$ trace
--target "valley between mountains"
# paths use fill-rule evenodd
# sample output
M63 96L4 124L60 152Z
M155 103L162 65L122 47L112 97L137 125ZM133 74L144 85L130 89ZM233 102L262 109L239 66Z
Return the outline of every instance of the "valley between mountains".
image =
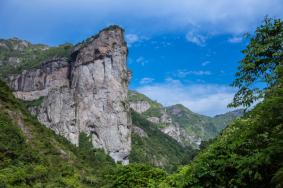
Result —
M42 44L35 44L16 38L0 40L0 187L249 187L253 185L260 187L266 187L272 179L272 185L282 186L282 141L282 80L278 79L278 87L274 87L262 102L248 113L241 109L211 117L195 113L181 104L165 106L140 93L128 89L129 82L136 74L129 70L127 64L128 48L124 38L124 30L114 24L102 30L95 35L75 45L67 43L57 46L50 46Z

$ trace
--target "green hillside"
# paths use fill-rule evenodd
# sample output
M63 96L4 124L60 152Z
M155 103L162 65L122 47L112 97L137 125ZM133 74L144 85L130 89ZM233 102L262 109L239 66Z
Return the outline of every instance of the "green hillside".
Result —
M218 115L214 117L211 117L198 114L193 112L187 108L180 104L179 104L171 106L167 107L166 106L167 113L173 118L173 122L176 122L187 130L191 135L195 135L200 137L205 141L206 141L213 138L218 135L219 132L236 119L242 116L243 114L243 110L239 110L228 112L224 114Z
M168 113L169 113L173 120L173 122L177 122L180 126L184 127L186 131L192 135L198 136L202 138L204 140L208 140L215 137L216 136L218 132L210 117L198 114L191 111L182 105L181 104L177 104L166 108Z
M169 177L163 186L176 187L265 187L282 187L283 183L283 109L283 88L282 85L278 88L260 104L243 118L236 121L225 130L208 148L201 152L191 164L182 168L178 173Z
M132 149L130 157L130 162L135 162L149 164L155 166L159 166L164 167L169 171L176 170L177 166L182 165L180 164L185 164L191 160L195 153L193 149L188 147L184 148L176 141L174 139L163 133L155 126L141 115L135 112L132 112L132 120L134 125L144 130L147 135L146 137L142 137L137 134L133 133L132 136Z
M0 170L0 183L1 187L31 186L43 187L47 186L56 187L77 187L81 185L90 185L94 183L99 184L103 178L99 176L110 168L114 167L114 163L111 159L101 151L92 149L87 145L88 141L85 135L81 135L80 140L81 147L78 148L72 145L64 138L55 134L55 133L39 123L36 119L31 117L22 103L15 99L7 86L0 80Z
M219 132L232 122L237 118L243 116L243 110L238 110L219 115L212 117L207 116L198 114L193 112L184 106L180 104L172 105L173 106L164 107L159 103L150 99L146 96L142 94L135 91L129 91L129 101L131 102L146 101L150 106L150 108L141 114L146 118L151 117L156 117L160 118L164 113L168 114L174 124L178 124L182 127L187 131L188 135L193 136L200 137L203 141L207 141L213 138L219 134ZM166 127L166 125L158 124L157 127L162 128ZM190 146L190 142L184 145Z

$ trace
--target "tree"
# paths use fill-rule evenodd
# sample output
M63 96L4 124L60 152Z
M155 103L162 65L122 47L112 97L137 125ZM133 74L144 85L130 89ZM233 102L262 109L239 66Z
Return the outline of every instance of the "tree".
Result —
M266 17L263 22L263 24L256 29L254 36L250 36L250 42L245 50L241 51L245 56L241 61L236 74L236 78L232 84L232 86L240 88L234 97L233 102L228 105L230 107L236 107L240 106L247 107L251 106L255 101L264 97L266 92L266 91L270 89L276 85L280 76L279 69L282 69L283 63L283 22L279 19L274 19Z

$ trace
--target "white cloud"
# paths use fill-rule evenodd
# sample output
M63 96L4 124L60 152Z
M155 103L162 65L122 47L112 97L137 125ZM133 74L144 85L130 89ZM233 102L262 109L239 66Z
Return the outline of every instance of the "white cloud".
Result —
M148 63L148 60L141 56L136 59L136 63L137 63L143 66Z
M205 66L211 63L211 61L205 61L200 64L203 66Z
M145 77L141 79L139 83L143 85L144 84L149 84L153 82L155 80L153 78Z
M231 102L235 92L233 88L223 85L207 84L200 84L186 85L182 84L179 80L167 79L165 83L159 84L152 84L144 86L137 88L137 92L138 91L146 95L152 99L156 100L166 106L171 105L178 104L182 104L190 109L195 112L202 114L211 116L223 113L232 110L227 108L227 104Z
M206 38L206 37L201 35L194 32L188 32L186 35L186 37L187 41L188 41L202 47L205 46Z
M130 46L134 43L139 41L140 40L138 35L134 34L127 34L126 33L125 38L127 42L128 46Z
M229 37L228 42L233 43L239 43L243 41L243 37L241 36L234 36L230 38Z
M177 0L179 1L167 0L158 1L146 0L133 1L131 0L80 0L80 3L76 0L41 0L43 1L33 0L26 1L18 0L0 0L0 18L1 28L6 28L0 31L1 35L23 36L34 39L39 39L58 38L69 41L73 36L78 36L80 40L106 26L113 23L121 25L126 28L127 32L135 33L135 32L155 34L160 32L181 31L199 31L212 34L219 33L228 33L237 35L245 32L254 30L256 26L260 23L265 15L273 17L283 17L283 4L282 0L201 0ZM203 44L204 39L197 35L188 34L190 40L198 44ZM62 31L65 31L63 36Z
M211 75L211 72L210 71L202 70L191 71L185 69L181 70L177 70L177 72L173 74L179 78L184 78L190 75L200 76Z

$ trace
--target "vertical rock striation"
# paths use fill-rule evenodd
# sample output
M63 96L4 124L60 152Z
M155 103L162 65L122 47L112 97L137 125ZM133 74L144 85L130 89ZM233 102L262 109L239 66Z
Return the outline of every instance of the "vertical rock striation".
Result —
M43 99L39 106L31 108L32 113L36 114L40 122L52 129L58 134L62 135L74 144L78 145L80 132L86 133L91 137L94 148L102 148L116 161L120 161L126 165L128 162L128 157L131 147L131 120L129 112L129 106L127 101L129 74L126 63L127 53L127 47L123 35L123 30L117 26L111 26L103 30L98 34L75 46L69 60L65 59L54 59L47 62L43 63L39 69L21 72L23 74L10 76L6 81L14 91L15 96L21 99L30 101Z

